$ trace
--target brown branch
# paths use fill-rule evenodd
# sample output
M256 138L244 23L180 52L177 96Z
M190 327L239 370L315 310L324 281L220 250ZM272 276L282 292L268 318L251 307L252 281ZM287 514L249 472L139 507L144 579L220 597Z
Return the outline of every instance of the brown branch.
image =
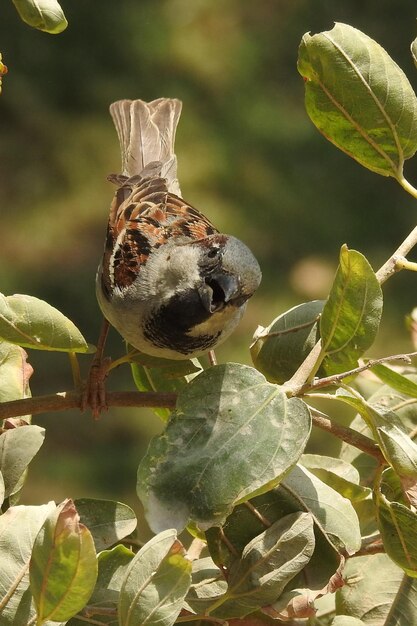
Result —
M371 555L381 553L385 553L385 548L381 540L375 542L368 545L363 545L359 550L359 551L351 555L347 555L354 557Z
M312 415L312 420L314 425L338 437L347 443L372 456L377 459L380 464L386 464L386 461L378 446L369 438L351 428L342 426L332 421L310 407Z
M72 391L5 402L0 404L0 419L51 412L80 408L81 404L81 393ZM136 407L175 408L177 394L173 393L151 392L134 392L107 392L106 397L106 402L108 407Z

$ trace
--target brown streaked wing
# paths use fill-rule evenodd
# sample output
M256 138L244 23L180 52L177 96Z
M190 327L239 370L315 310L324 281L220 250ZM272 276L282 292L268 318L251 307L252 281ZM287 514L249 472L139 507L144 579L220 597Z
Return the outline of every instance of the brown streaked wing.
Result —
M132 179L128 179L117 191L111 209L106 246L103 262L103 289L109 292L114 285L124 288L132 284L137 277L141 266L146 264L149 254L175 236L192 240L198 240L219 232L208 219L196 209L177 196L168 192L165 179L155 177L141 180L135 177L134 184Z

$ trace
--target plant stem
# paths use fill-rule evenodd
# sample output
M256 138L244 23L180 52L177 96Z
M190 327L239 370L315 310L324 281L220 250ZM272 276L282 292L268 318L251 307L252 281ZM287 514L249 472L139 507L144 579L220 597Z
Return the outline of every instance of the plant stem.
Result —
M75 390L81 390L82 386L82 382L79 364L78 358L76 352L69 352L68 354L70 362L73 379L74 385Z
M401 176L396 179L399 183L404 189L408 193L416 199L417 199L417 189L407 181L407 180L402 174Z
M417 225L405 239L391 256L381 267L376 273L376 276L380 284L382 284L395 273L403 269L400 265L404 258L417 243ZM400 259L400 264L397 263Z
M325 356L325 354L321 346L321 340L319 340L307 356L306 358L294 374L290 380L283 385L283 391L288 393L293 396L299 395L307 381L311 381L318 370Z
M314 425L336 436L351 445L359 449L369 455L375 457L380 464L386 465L386 461L378 446L374 442L373 440L358 432L348 427L343 426L334 422L320 412L310 407L312 415L313 426Z

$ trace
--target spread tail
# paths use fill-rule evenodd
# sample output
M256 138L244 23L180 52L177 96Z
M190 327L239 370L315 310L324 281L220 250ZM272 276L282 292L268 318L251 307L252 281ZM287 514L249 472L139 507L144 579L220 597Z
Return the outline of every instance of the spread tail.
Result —
M153 162L158 162L162 164L161 177L166 178L169 191L180 196L180 190L177 178L177 160L174 150L175 134L181 112L182 102L176 99L160 98L149 103L139 100L120 100L110 105L110 112L118 134L121 150L123 174L130 177L140 174L146 166Z

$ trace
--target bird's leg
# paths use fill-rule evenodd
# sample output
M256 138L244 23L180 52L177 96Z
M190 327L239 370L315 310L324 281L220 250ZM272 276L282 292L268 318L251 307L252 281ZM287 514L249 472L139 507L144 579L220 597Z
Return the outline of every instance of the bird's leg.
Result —
M208 356L211 367L217 365L217 359L214 350L210 350L208 353Z
M97 349L92 362L86 384L82 394L81 409L83 412L88 406L91 408L94 419L98 419L102 410L107 409L105 385L105 380L107 376L110 359L103 357L104 349L109 329L109 322L104 318L97 344Z

